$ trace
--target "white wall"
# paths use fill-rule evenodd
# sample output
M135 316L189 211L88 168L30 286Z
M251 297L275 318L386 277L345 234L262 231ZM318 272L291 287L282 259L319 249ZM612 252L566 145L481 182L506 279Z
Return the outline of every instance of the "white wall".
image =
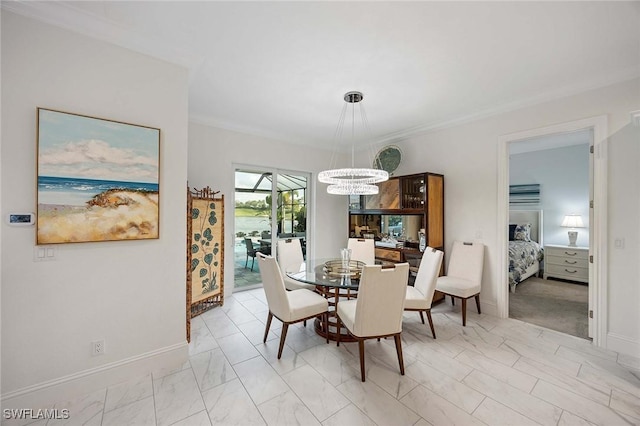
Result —
M229 296L233 290L234 261L233 257L234 231L234 166L238 164L260 166L312 173L310 196L314 211L313 220L307 234L311 245L306 248L310 257L329 257L337 254L348 238L348 199L344 196L330 195L326 194L326 184L317 182L317 172L329 167L332 151L324 149L316 149L263 138L195 123L189 123L189 153L188 164L189 186L194 189L209 186L216 191L220 191L225 197L225 291L225 295Z
M497 230L498 137L504 135L602 115L608 115L610 133L614 133L630 121L629 112L640 109L640 79L629 81L577 95L468 123L415 136L403 141L396 142L403 150L404 160L396 174L402 175L426 170L445 174L445 230L446 248L450 247L454 239L469 240L479 239L487 245L481 297L484 311L497 313L496 307L498 286L508 285L497 281L497 270L498 258L497 235L503 229ZM628 318L636 318L637 304L634 299L608 300L616 306L609 305L609 328L609 334L619 335L631 342L626 348L640 348L640 335L638 331L619 327ZM616 287L618 292L632 292L638 284L637 274L624 272L610 283L610 288Z
M610 304L610 327L609 340L620 347L621 351L627 352L636 347L635 357L640 356L640 349L634 336L640 335L640 184L640 127L629 124L612 135L609 139L608 153L610 161L608 185L609 258ZM622 312L618 312L621 306L627 308ZM630 348L625 350L626 345Z
M589 144L582 144L565 147L511 155L509 160L510 174L510 185L529 184L540 183L540 204L535 206L516 206L512 209L543 209L543 244L553 244L564 245L568 244L568 229L560 226L565 214L580 214L586 227L577 229L578 233L577 246L589 247Z
M85 382L82 392L115 379L124 380L120 372L139 361L137 373L156 366L157 359L187 359L185 327L185 263L187 148L188 117L187 113L188 73L183 68L3 11L2 16L2 156L1 197L3 218L10 211L36 211L36 107L43 107L161 128L160 207L160 238L155 240L70 244L56 245L57 261L34 262L35 227L9 227L2 219L2 397L6 399L45 393L51 384ZM90 341L106 339L106 355L90 357ZM27 408L23 403L10 408ZM13 404L4 400L5 408Z

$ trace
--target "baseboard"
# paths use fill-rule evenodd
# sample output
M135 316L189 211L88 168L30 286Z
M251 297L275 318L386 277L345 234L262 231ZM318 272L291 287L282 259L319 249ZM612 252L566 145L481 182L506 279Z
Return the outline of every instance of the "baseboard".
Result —
M1 398L3 408L52 408L54 403L58 402L62 399L72 399L136 377L167 368L174 368L183 364L188 361L188 346L187 341L111 363L79 372L3 394Z
M635 357L637 357L640 352L640 342L618 334L609 332L607 335L606 348L617 352Z

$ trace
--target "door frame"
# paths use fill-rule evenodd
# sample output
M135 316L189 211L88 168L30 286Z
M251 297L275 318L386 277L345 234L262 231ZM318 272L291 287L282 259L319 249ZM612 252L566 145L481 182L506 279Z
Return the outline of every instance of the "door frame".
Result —
M593 258L589 270L589 305L594 315L589 320L589 327L593 332L593 344L600 347L606 344L608 294L607 263L607 143L608 122L607 116L603 115L540 128L522 131L503 135L498 138L498 154L497 165L498 169L497 214L497 238L498 250L497 269L498 273L497 304L499 318L508 318L509 313L508 292L508 264L507 233L509 217L509 144L520 140L587 129L591 129L593 133L593 153L590 157L593 165L590 172L590 192L593 203L591 210L589 252Z
M306 229L307 253L313 250L313 236L314 238L313 225L315 224L314 215L314 199L313 195L314 187L314 181L312 172L287 169L270 166L264 166L252 164L240 163L232 163L232 170L233 175L232 180L234 189L232 198L233 214L234 219L232 229L232 234L234 237L236 233L235 224L235 174L240 170L244 170L257 171L271 173L274 177L272 181L271 195L273 200L277 200L277 183L278 175L283 174L299 175L307 178L306 197L306 204L307 208L306 215ZM271 220L271 235L277 235L277 220ZM272 218L277 218L277 203L272 201L271 210ZM272 256L277 257L277 244L272 244L271 249ZM234 289L235 287L235 279L234 281Z

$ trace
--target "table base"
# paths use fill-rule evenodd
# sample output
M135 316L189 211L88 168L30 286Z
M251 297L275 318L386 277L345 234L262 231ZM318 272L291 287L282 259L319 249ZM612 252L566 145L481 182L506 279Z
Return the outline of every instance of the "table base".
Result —
M330 314L329 321L328 332L328 336L329 340L337 341L337 335L338 337L337 328L338 330L336 317ZM324 338L328 337L327 336L327 330L324 329L324 324L320 317L315 319L314 324L315 332ZM340 342L354 342L358 340L348 333L345 327L340 327Z

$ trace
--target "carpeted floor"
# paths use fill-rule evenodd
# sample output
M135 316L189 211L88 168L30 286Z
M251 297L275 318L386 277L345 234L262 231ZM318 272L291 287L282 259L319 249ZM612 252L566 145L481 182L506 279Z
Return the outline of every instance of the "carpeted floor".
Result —
M551 329L582 338L588 338L588 285L550 279L546 280L540 278L532 277L517 285L515 293L509 292L509 317Z

